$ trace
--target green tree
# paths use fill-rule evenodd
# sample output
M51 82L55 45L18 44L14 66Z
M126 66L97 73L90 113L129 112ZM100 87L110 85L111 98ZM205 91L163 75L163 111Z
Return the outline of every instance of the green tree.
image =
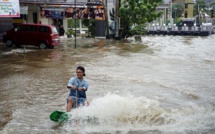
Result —
M172 18L177 18L182 17L182 15L184 11L184 4L176 3L175 4L174 3L172 7L173 13L172 14Z
M95 37L95 20L93 19L87 20L89 19L86 19L82 21L82 24L86 26L88 29L88 36L93 37Z
M210 7L212 7L212 9L215 5L215 1L210 3Z
M124 0L121 4L121 6L119 10L119 15L121 24L120 24L122 29L121 34L120 32L122 38L126 38L134 35L135 34L142 34L144 33L144 29L147 22L151 22L162 14L162 12L158 12L157 13L156 8L161 1L162 3L162 0Z
M211 18L214 18L215 16L215 2L211 2L210 5L211 8L210 13Z
M199 0L195 3L194 8L194 16L198 15L200 11L207 12L208 7L204 0ZM199 6L199 10L198 8Z
M76 27L76 28L79 28L79 20L74 20L74 19L68 19L67 23L68 22L68 26L69 28L75 28ZM75 21L77 22L75 23ZM76 24L76 25L75 25Z

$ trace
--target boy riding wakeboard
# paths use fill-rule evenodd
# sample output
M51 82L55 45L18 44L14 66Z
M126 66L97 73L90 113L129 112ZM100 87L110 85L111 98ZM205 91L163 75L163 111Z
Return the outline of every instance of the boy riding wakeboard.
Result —
M86 99L86 92L88 88L88 83L86 79L84 79L85 74L85 70L84 67L80 66L78 66L76 70L76 72L77 76L73 77L71 77L67 85L67 88L71 90L70 91L69 95L67 99L67 103L66 112L60 111L55 111L51 113L50 118L53 121L57 122L61 124L67 122L71 115L70 116L67 112L69 112L70 112L72 108L75 108L81 106L89 106L89 102Z
M88 88L88 83L86 79L83 77L86 76L84 67L80 66L78 66L76 70L76 72L77 76L73 77L71 77L67 85L67 88L70 89L70 93L67 99L67 104L66 111L69 112L70 112L72 108L75 108L79 106L84 106L89 105L89 102L87 102L86 97L86 92Z

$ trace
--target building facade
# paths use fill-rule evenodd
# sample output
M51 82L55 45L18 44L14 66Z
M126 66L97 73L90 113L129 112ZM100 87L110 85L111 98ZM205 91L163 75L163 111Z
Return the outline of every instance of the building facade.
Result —
M193 14L194 8L194 4L193 0L185 0L184 9L184 18L194 18Z
M20 18L9 18L11 19L5 18L0 18L0 35L1 37L4 32L4 31L8 30L13 27L17 25L19 23L30 23L45 24L52 25L56 23L57 20L57 22L62 24L66 32L68 28L68 19L72 19L70 18L50 18L42 17L41 14L41 7L55 8L59 8L64 6L75 6L73 5L80 6L84 6L88 3L86 2L97 1L102 1L105 5L106 3L106 1L104 0L19 0L20 4L20 9L22 10L24 6L25 11L27 7L27 13L23 14L20 15ZM107 11L108 15L109 14L109 10L111 10L114 4L114 0L107 0L107 7L106 5ZM3 28L3 22L9 22L7 21L11 21L11 26L8 26L7 29ZM76 29L81 33L82 29L83 30L82 26L81 21L79 21L80 23L79 27Z

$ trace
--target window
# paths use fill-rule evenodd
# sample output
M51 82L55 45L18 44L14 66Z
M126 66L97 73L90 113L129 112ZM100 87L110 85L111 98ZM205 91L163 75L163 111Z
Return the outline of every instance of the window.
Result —
M185 13L185 18L189 17L188 16L187 10Z
M188 7L188 4L185 4L185 9L189 8Z
M52 33L58 33L57 29L54 27L52 27Z
M15 28L15 31L24 31L24 26L17 26L19 27Z
M44 26L40 26L39 28L39 32L48 33L49 31L48 27Z
M26 26L26 31L32 32L36 32L37 30L37 26Z

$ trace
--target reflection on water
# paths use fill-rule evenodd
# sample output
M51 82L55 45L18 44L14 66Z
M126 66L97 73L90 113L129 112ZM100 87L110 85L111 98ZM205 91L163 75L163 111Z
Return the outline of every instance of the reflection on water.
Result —
M142 43L136 43L131 39L121 41L92 39L77 39L77 49L74 49L74 39L62 39L61 45L54 49L40 50L36 47L14 48L9 49L0 44L0 93L1 97L0 104L0 131L5 134L10 133L75 133L86 134L84 133L97 134L103 133L120 134L165 133L213 133L215 129L215 90L214 92L215 73L214 69L215 63L215 55L214 36L202 37L153 36L143 37ZM68 92L66 85L70 77L75 75L75 70L78 65L83 65L86 69L87 78L90 84L90 88L87 92L88 98L91 103L89 107L71 111L72 118L62 126L50 121L49 116L52 111L57 110L65 111L66 99ZM78 127L76 123L77 116L79 120Z

